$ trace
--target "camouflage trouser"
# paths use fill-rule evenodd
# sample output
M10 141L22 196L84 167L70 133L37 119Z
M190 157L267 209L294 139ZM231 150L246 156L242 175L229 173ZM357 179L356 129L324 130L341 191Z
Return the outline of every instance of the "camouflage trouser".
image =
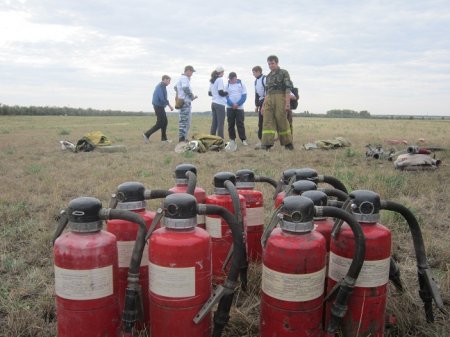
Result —
M191 101L185 100L184 103L179 112L179 139L183 138L187 140L191 122Z
M277 132L278 134L281 146L282 145L292 144L292 135L285 108L285 93L271 93L266 96L263 114L262 145L271 146L274 144L275 133Z

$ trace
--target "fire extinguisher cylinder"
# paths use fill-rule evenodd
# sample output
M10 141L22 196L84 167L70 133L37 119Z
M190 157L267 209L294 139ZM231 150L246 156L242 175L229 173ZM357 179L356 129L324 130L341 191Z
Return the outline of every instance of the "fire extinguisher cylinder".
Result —
M138 223L141 227L141 236L145 234L145 222L136 214L128 211L104 209L98 199L87 197L81 197L71 201L65 212L66 216L61 218L70 226L71 231L57 238L54 243L55 267L55 286L57 297L58 335L64 337L110 335L111 336L120 336L120 316L118 302L118 289L117 278L118 268L116 239L114 235L102 230L102 220L118 218L126 219ZM61 234L65 226L61 225L58 229L55 237ZM75 284L70 280L76 279ZM102 281L96 283L96 279Z

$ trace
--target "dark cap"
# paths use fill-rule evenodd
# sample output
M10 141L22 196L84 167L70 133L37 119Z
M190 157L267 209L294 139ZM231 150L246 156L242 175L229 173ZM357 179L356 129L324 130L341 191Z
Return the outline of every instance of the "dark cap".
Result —
M234 72L230 72L228 78L230 79L238 77L236 76L238 75Z
M192 65L186 65L184 70L185 72L191 70L189 71L195 72L195 70Z

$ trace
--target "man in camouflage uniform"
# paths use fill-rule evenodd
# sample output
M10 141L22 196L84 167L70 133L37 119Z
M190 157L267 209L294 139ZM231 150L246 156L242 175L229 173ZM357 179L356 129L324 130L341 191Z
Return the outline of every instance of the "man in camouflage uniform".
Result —
M179 142L184 142L188 140L188 135L191 123L191 102L197 98L192 92L192 89L190 83L190 79L192 75L195 70L192 65L185 66L184 72L181 76L175 87L179 98L183 100L183 104L180 109L179 114Z
M285 146L286 149L293 150L292 135L289 122L286 114L290 111L290 95L293 84L290 79L289 73L278 66L278 56L272 55L267 58L268 65L271 71L266 78L266 86L267 94L264 101L263 112L263 124L261 148L268 150L274 145L275 133L278 133L280 144Z

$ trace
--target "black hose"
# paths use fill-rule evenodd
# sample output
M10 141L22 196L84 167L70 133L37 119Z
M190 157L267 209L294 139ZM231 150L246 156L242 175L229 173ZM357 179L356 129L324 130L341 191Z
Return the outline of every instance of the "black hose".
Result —
M402 215L407 222L410 230L413 242L416 258L418 270L419 294L424 304L425 313L427 322L434 322L434 317L432 307L432 298L440 310L445 312L444 305L438 288L431 274L425 251L425 247L421 230L418 222L413 213L406 207L398 203L391 201L381 201L381 209L397 212Z
M175 193L176 192L165 190L145 190L144 194L144 198L147 200L152 199L161 199L166 197L171 194Z
M347 212L341 209L329 206L324 206L322 207L315 207L317 217L318 216L333 217L341 219L349 225L354 235L355 245L354 257L347 273L347 274L341 282L337 284L338 288L334 288L332 292L338 291L334 302L331 307L331 313L330 320L327 327L327 333L334 334L338 328L341 320L344 317L347 310L347 303L351 294L364 262L365 252L365 238L362 230L358 222Z
M323 188L325 189L318 189L323 192L329 197L335 197L340 201L346 201L348 198L348 194L339 189L329 189Z
M125 332L130 334L137 319L142 319L142 300L141 287L139 281L139 271L145 244L145 238L147 230L145 220L138 214L130 211L113 209L101 209L99 213L99 218L104 220L115 219L119 219L129 221L138 225L139 227L134 247L133 248L130 264L128 271L128 282L125 295L125 301L122 318Z
M231 262L231 266L227 278L228 279L233 282L237 282L240 273L243 269L246 273L247 268L246 249L245 245L244 238L241 226L237 221L235 215L222 206L207 204L209 205L199 205L198 210L198 214L202 214L207 215L212 214L221 216L223 218L230 228L232 233L234 250L233 253L233 258ZM247 281L240 279L243 283Z
M197 183L197 177L195 173L191 171L187 171L186 173L187 181L188 179L187 191L186 193L193 195L194 195L195 190Z
M247 280L247 268L246 249L241 225L237 222L236 218L233 214L223 207L215 205L199 205L198 210L198 214L211 214L220 215L230 227L232 233L234 250L230 270L224 285L227 286L231 286L236 285L240 274L242 285L246 286ZM220 337L226 324L227 324L230 316L229 314L234 296L234 290L232 292L221 297L217 310L214 315L214 322L213 337ZM244 279L243 274L245 274Z
M254 176L255 182L261 182L268 183L274 187L276 190L278 186L277 181L269 177L263 176Z
M328 184L329 184L335 188L344 192L347 194L348 194L348 192L345 186L341 181L334 177L330 176L322 175L324 176L319 176L319 182L324 182Z

